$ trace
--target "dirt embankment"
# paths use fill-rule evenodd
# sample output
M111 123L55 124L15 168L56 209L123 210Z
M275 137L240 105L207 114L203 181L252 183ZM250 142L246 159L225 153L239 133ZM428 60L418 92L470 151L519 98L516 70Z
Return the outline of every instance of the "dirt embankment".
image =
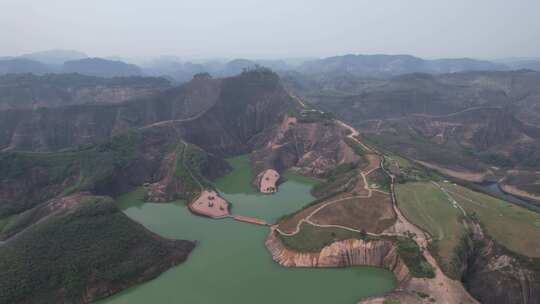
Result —
M465 170L460 171L447 168L437 165L422 161L416 160L414 161L424 166L438 171L446 175L459 179L466 181L472 182L479 183L483 182L486 176L486 172L481 172L463 171Z
M398 282L398 286L404 284L410 280L410 274L407 267L398 255L396 247L391 241L381 240L367 242L353 239L336 242L324 248L319 252L296 252L285 247L272 231L269 235L265 244L272 256L273 260L282 266L287 267L344 267L365 265L385 268L393 272Z
M472 231L471 236L474 246L468 251L468 265L464 275L464 284L469 292L482 303L499 304L513 303L534 304L540 304L540 270L533 266L538 264L538 259L531 259L513 254L499 245L484 233L480 225L472 223L470 226Z
M539 195L522 190L514 186L509 185L504 183L505 182L502 182L498 184L499 187L502 191L515 196L523 198L528 200L532 200L538 203L540 203L540 195Z

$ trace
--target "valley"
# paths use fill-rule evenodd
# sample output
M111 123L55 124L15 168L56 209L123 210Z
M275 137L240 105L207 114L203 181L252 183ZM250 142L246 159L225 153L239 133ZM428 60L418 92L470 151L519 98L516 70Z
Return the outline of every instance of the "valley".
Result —
M173 268L155 280L128 290L99 303L146 303L150 301L165 302L172 298L179 302L210 303L222 301L226 303L269 303L297 301L315 303L354 303L359 298L388 291L394 287L394 279L391 273L381 269L365 267L358 267L343 269L287 269L273 263L264 246L264 240L268 232L268 228L234 221L230 219L214 220L193 215L188 212L184 202L157 204L143 203L141 191L119 198L119 204L126 214L152 231L168 238L185 238L198 240L198 244L191 258L181 266ZM288 173L286 182L280 185L280 191L272 195L259 194L250 184L253 177L250 171L249 160L247 156L230 159L233 169L230 174L217 180L215 184L221 195L233 204L232 211L273 222L283 215L292 212L310 202L314 198L308 192L317 181ZM275 288L281 292L271 292Z
M435 75L417 73L394 77L386 80L376 79L365 79L353 77L320 79L298 75L285 78L286 86L294 93L320 108L335 113L338 118L350 123L361 132L364 138L389 153L395 153L459 180L477 183L498 183L501 190L532 203L538 204L537 193L540 193L537 160L539 127L536 108L539 95L537 85L540 73L528 70L503 72L469 72Z
M0 130L0 304L540 304L540 24L538 0L374 1L231 1L171 0L140 1L0 0Z
M42 229L60 230L72 221L73 214L83 218L73 231L96 224L84 216L115 214L125 224L110 231L104 224L99 233L86 235L85 242L97 243L121 240L133 245L132 237L139 236L137 248L163 248L147 251L147 263L140 265L131 262L139 256L139 251L119 250L114 255L95 249L97 257L86 255L85 246L69 246L62 256L69 267L55 269L45 268L46 259L35 260L44 273L62 278L34 292L3 279L11 299L18 303L42 297L83 302L124 303L144 303L152 299L163 302L171 298L189 302L253 302L269 303L293 301L316 303L376 303L389 300L416 303L501 303L522 297L524 303L534 303L538 290L538 260L539 214L481 193L451 171L479 173L485 178L534 191L535 178L521 173L532 168L517 163L520 173L474 161L476 154L463 154L456 142L490 147L493 136L479 126L467 124L478 108L441 115L417 115L357 122L359 130L313 105L329 106L287 91L278 75L259 66L233 77L219 78L201 74L185 85L165 89L119 103L97 104L50 105L46 110L24 108L8 122L0 162L0 254L11 258L22 250L21 240L40 244ZM81 270L95 259L111 267L113 275L101 268L91 275ZM458 130L435 132L445 139L441 143L420 138L433 131L432 126ZM536 129L517 122L508 132L535 136ZM488 126L500 116L500 108L481 109ZM0 263L0 267L25 279L27 268ZM44 128L39 132L30 131L41 125L58 124L60 116L67 133ZM269 285L284 291L260 298ZM106 202L106 207L85 202L95 196ZM65 291L61 287L74 276L80 279ZM509 286L505 291L492 292L499 283ZM66 236L66 242L76 244L73 233ZM415 132L411 140L404 140L404 132ZM80 133L95 134L81 142ZM524 137L524 144L535 146L535 142ZM478 132L488 141L475 141ZM97 114L107 112L107 121ZM137 234L126 233L137 226ZM12 109L1 111L7 117ZM327 286L316 291L312 286ZM22 129L30 136L20 136Z

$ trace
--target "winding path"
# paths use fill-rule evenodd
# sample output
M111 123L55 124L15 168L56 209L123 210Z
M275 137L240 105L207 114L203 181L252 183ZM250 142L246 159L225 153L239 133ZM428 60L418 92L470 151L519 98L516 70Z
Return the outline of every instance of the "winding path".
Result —
M291 232L284 232L276 225L272 226L274 230L284 236L293 236L299 233L303 223L307 223L320 228L339 228L354 232L363 232L360 230L342 225L318 224L310 220L313 216L328 206L347 200L354 199L371 198L374 190L390 196L393 210L396 215L396 221L394 225L383 232L378 234L366 233L373 236L404 236L412 232L416 237L416 241L422 249L426 249L429 241L431 238L425 231L410 222L402 213L398 207L394 189L395 180L395 176L389 172L384 165L384 155L378 151L366 145L356 138L360 133L349 125L339 120L335 121L352 132L347 136L363 147L365 150L378 155L381 159L378 166L373 168L366 172L359 171L364 183L364 189L369 193L365 195L350 196L327 202L323 204L311 212L305 217L299 220L295 227L295 230ZM391 180L390 189L390 193L370 188L366 177L380 167Z
M366 145L355 137L359 136L359 133L356 129L340 120L336 120L336 122L340 124L343 127L351 131L351 133L346 137L350 138L359 144L367 151L376 152L371 148ZM378 154L380 153L375 153Z
M378 167L373 168L366 172L360 171L360 174L363 180L364 188L368 193L367 195L362 195L350 196L327 202L317 208L305 217L298 221L294 231L289 233L282 231L276 224L273 229L282 235L287 236L294 236L300 232L300 228L303 223L307 223L317 227L326 228L339 228L355 232L363 232L360 230L349 227L340 225L330 225L318 224L312 221L311 222L311 218L320 211L329 206L346 200L354 199L371 198L374 190L388 195L389 193L370 188L367 180L367 176L376 170L380 168L380 164ZM363 146L367 151L372 151L374 150L366 146L361 142L354 137L360 134L356 130L348 125L338 120L335 120L340 124L352 132L347 136L359 144ZM378 234L367 233L374 236ZM297 100L301 102L298 98Z

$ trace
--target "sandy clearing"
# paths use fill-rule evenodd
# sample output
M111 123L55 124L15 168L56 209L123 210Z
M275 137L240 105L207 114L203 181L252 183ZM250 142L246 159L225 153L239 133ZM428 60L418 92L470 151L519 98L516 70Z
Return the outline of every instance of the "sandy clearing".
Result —
M438 171L446 175L463 180L473 182L479 183L484 181L486 174L485 172L460 171L450 169L446 168L430 163L412 159L416 162L424 166Z
M230 216L229 209L229 204L226 200L219 196L219 194L214 191L204 190L201 194L196 200L189 204L190 210L195 213L213 218L222 218Z
M272 169L268 169L259 174L263 174L262 175L260 179L259 188L260 192L268 194L269 193L273 193L277 191L277 182L280 178L280 174L276 171Z
M540 201L540 196L520 189L514 186L509 185L504 183L504 181L500 183L499 182L499 187L502 191L518 197L519 197L535 201Z
M364 231L374 233L381 233L387 228L393 224L396 218L392 206L391 200L389 195L376 192L372 192L371 196L367 198L362 197L340 200L342 201L327 206L311 216L309 220L313 223L323 226L340 226L352 228L358 231Z

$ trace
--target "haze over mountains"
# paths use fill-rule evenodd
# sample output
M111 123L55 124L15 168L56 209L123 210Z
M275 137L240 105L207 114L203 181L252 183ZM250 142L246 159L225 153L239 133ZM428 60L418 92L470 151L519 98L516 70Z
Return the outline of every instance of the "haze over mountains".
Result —
M540 304L540 31L540 0L369 1L285 0L166 0L144 1L0 0L0 143L0 304L166 304L173 303L196 304Z
M222 77L236 75L246 68L256 65L264 66L281 73L288 72L296 72L307 75L325 78L334 77L386 78L411 73L423 73L436 74L453 73L467 71L502 71L520 69L540 70L540 60L532 59L515 59L492 61L480 60L468 58L455 58L428 60L409 55L356 55L350 54L319 59L291 60L248 60L250 59L185 61L173 56L165 56L139 62L138 64L128 63L128 59L124 60L120 57L95 58L78 51L66 50L51 50L26 54L16 57L6 57L0 58L0 75L28 73L39 75L51 73L77 73L85 75L103 77L146 76L161 76L166 77L175 82L187 82L197 73L207 72L213 75Z
M289 168L304 175L327 179L314 206L305 208L317 208L345 193L358 197L357 191L378 192L377 204L360 204L356 214L373 214L368 221L361 217L351 219L373 233L379 233L395 222L389 192L391 188L370 190L363 174L357 179L358 168L381 173L370 177L370 183L384 184L382 172L376 167L385 162L367 146L356 144L360 139L381 149L451 170L488 170L487 177L506 180L504 184L534 196L540 193L535 173L539 166L540 115L538 86L539 72L529 71L466 72L437 75L418 73L397 76L391 79L361 79L350 76L323 79L295 72L282 79L269 69L258 67L233 77L215 78L201 72L187 83L176 86L163 78L141 77L102 78L75 74L55 75L7 75L0 77L0 106L0 219L5 219L0 230L0 258L0 287L8 292L0 294L0 303L53 302L91 302L153 278L170 267L184 261L196 244L190 241L170 240L154 235L119 211L114 202L121 194L142 191L145 201L161 203L181 198L191 201L205 187L212 187L212 180L232 170L224 158L250 153L249 165L255 177L271 167L283 173ZM455 278L463 281L459 288L486 303L505 304L525 297L536 298L539 292L537 259L516 255L485 236L464 253L456 249L454 269ZM354 265L357 256L377 256L370 246L341 250L338 254L347 264L338 259L333 266ZM351 211L336 204L330 216L312 219L322 221L347 219ZM359 128L362 133L355 135L329 112ZM510 262L486 275L484 269L501 260ZM436 289L439 284L428 277L421 281ZM393 252L400 246L386 241L385 248ZM386 267L385 258L374 258L376 266ZM430 174L423 170L415 182ZM397 178L412 179L406 171ZM492 286L508 286L494 293ZM329 111L325 113L312 108L310 104ZM366 265L366 259L358 258L358 265ZM540 232L531 228L534 238Z

